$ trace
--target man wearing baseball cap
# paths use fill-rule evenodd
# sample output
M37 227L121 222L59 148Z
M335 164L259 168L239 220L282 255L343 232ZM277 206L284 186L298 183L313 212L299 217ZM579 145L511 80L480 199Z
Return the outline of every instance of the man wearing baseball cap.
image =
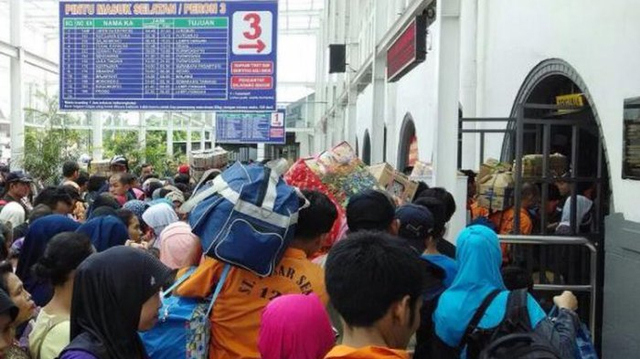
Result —
M32 179L19 170L15 172L10 172L5 179L5 193L0 202L0 211L7 203L16 202L21 205L25 212L25 216L29 216L29 211L22 200L30 194Z
M365 230L372 231L388 232L389 234L398 235L398 221L394 219L395 210L395 206L392 201L385 193L375 190L366 190L351 197L347 206L346 211L347 222L350 232L356 232Z
M422 254L421 258L438 267L444 271L445 275L443 282L445 287L449 287L452 283L458 271L457 264L454 260L440 253L437 248L438 240L434 237L435 221L433 214L424 206L413 204L407 204L398 208L394 217L399 221L398 236L408 241L411 246Z

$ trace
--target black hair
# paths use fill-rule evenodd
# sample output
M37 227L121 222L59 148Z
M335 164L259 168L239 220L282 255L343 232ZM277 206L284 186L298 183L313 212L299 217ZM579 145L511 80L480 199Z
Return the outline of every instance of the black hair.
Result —
M165 196L174 191L171 190L166 188L162 188L159 193L159 198L165 198Z
M75 180L76 184L81 187L88 183L90 179L90 176L88 172L82 171L79 173L79 177Z
M337 243L329 253L326 263L326 286L331 302L348 325L352 327L371 327L374 323L383 318L393 304L408 295L410 299L412 319L415 306L425 288L425 266L417 253L396 238L383 232L364 231L351 234L345 239Z
M80 168L77 162L73 161L65 161L62 167L62 173L65 178L68 178L74 175L74 173L80 170Z
M433 240L438 241L443 237L446 229L446 206L442 200L432 197L428 197L422 196L413 202L414 204L423 206L427 208L432 214L434 219L433 236Z
M5 277L7 274L14 273L12 264L8 261L4 261L0 262L0 290L4 290L11 297L11 293L8 287L7 279Z
M116 213L118 217L123 223L126 227L128 227L133 219L133 218L137 218L135 214L131 211L127 209L117 209Z
M537 185L528 182L524 182L522 186L521 193L521 197L524 198L531 197L529 196L537 197L540 195L540 191Z
M355 195L350 198L346 208L346 214L347 224L351 232L355 232L363 230L368 231L387 231L394 220L396 207L394 201L386 191L382 191L369 189Z
M417 188L415 193L413 199L414 200L420 197L424 191L428 190L429 188L429 187L425 182L421 181L417 181Z
M146 198L152 199L151 198L153 197L153 193L158 189L163 187L162 183L158 181L154 181L150 183L148 187L148 191L145 194Z
M532 293L534 284L533 279L530 273L526 270L518 266L508 266L501 269L502 277L506 288L511 291L521 289L526 289Z
M107 193L103 193L98 196L97 196L92 205L93 208L96 209L103 206L112 208L113 209L117 209L121 208L120 204L117 201L111 194Z
M561 195L558 187L554 184L550 184L548 188L548 200L551 201L557 201L561 200L562 196Z
M177 183L176 182L175 187L179 190L186 196L187 192L191 191L190 190L190 186L187 184L181 183Z
M81 198L79 191L79 190L71 185L65 185L61 187L65 192L66 193L70 196L72 200L80 200Z
M89 178L87 190L90 192L96 192L100 190L104 185L107 181L107 178L103 176L93 175Z
M177 174L174 178L174 182L176 185L179 184L189 185L190 181L190 177L188 174L184 174L180 173L181 174Z
M33 267L33 271L38 278L49 281L55 287L63 284L68 280L69 274L79 266L81 262L94 253L90 238L84 234L73 232L64 232L56 235L49 241L43 255Z
M337 217L337 210L335 206L328 196L318 191L310 190L303 190L302 192L310 204L308 208L300 209L299 214L298 221L295 232L295 238L302 240L313 240L319 236L330 231Z
M55 210L58 202L63 202L69 205L69 206L73 205L73 200L72 198L63 187L53 187L49 186L42 190L34 200L34 205L45 204L53 210Z
M48 206L44 204L40 204L42 205L36 205L30 213L29 216L29 223L32 223L38 219L49 215L54 214L53 213L52 209ZM25 230L25 234L26 236L26 232ZM19 238L21 237L17 237L15 238Z
M453 195L444 188L440 187L434 187L426 190L422 193L420 197L432 197L440 200L445 206L445 223L449 222L453 216L456 210L456 204Z
M149 163L144 163L140 165L140 168L143 169L143 168L151 166L151 164Z
M119 182L123 185L132 185L135 181L135 177L131 174L127 172L121 172L119 173L113 174L111 178L116 178L118 182Z

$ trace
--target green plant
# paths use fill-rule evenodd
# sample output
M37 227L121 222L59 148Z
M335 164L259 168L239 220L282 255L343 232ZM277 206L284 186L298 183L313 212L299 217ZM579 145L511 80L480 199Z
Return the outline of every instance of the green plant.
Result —
M72 119L71 115L58 112L58 100L57 96L50 97L43 93L37 93L36 96L40 103L39 108L25 108L25 114L31 123L39 123L42 127L28 127L25 131L25 144L24 153L21 158L16 159L26 171L46 185L56 184L60 175L59 170L63 162L67 160L76 160L80 152L87 147L87 135L77 130L70 130L64 126Z

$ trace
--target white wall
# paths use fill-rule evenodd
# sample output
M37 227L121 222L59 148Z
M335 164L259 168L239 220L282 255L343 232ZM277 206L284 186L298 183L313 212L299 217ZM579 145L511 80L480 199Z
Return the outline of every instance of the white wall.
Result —
M416 135L418 139L419 159L425 162L431 162L432 158L434 141L434 123L436 115L437 88L433 81L436 73L435 62L435 57L429 54L426 61L415 68L399 81L397 86L396 114L395 119L396 123L394 136L396 145L396 155L390 159L394 164L397 160L397 156L399 144L398 142L401 137L402 123L407 113L410 113L413 118L416 129Z
M623 103L624 99L640 95L640 72L636 69L640 61L640 47L636 46L640 27L640 2L632 0L612 0L598 6L588 6L584 0L565 0L560 2L552 0L495 0L488 3L487 33L479 35L484 37L486 57L482 70L486 83L485 88L479 89L485 95L480 116L508 116L516 96L527 74L541 61L551 58L561 58L573 66L585 82L594 100L596 109L601 119L608 155L614 199L614 211L623 213L628 220L640 222L640 181L621 180ZM501 144L494 140L493 153L498 155Z
M364 135L366 130L371 131L373 115L373 92L371 84L358 96L357 101L357 127L356 125L357 133L358 143L360 147L359 152L362 156L362 150L364 142ZM353 142L352 146L356 146Z

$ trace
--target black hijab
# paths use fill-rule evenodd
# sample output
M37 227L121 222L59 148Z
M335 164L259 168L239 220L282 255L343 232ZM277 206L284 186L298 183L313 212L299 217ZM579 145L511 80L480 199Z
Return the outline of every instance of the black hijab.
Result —
M71 342L64 351L78 350L90 353L100 359L142 359L148 357L137 332L142 306L150 298L158 293L160 289L170 278L171 270L154 257L142 250L123 246L116 246L91 256L82 263L76 271L71 308Z

